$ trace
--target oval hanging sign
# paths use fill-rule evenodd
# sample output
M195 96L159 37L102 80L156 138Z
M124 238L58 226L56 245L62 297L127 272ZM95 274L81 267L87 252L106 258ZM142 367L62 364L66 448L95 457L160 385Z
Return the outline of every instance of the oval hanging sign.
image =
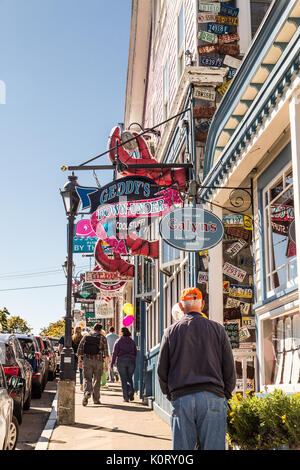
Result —
M170 245L180 250L192 252L207 250L215 246L220 243L224 235L224 228L221 220L211 212L204 209L187 207L172 211L165 215L160 222L160 233L164 241Z

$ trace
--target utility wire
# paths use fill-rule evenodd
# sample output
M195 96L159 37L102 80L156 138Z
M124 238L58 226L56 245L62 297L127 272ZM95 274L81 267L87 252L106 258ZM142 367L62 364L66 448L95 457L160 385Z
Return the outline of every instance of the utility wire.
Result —
M64 283L66 284L56 284L52 285L38 286L25 287L17 288L4 289L0 289L0 292L10 291L23 290L33 289L42 288L56 287L61 286L65 286L68 284Z

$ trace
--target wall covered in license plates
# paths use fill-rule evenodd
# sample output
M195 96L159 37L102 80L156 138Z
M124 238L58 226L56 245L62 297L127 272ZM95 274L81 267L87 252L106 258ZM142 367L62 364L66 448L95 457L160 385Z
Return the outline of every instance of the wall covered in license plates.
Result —
M224 83L217 87L208 86L195 87L194 95L195 101L194 115L195 119L195 135L196 141L205 145L206 140L211 121L219 103L226 92L240 64L241 60L239 41L239 36L237 30L239 19L239 8L236 7L234 0L219 2L198 0L198 31L197 35L198 43L198 62L199 66L213 68L217 69L226 68L227 70Z

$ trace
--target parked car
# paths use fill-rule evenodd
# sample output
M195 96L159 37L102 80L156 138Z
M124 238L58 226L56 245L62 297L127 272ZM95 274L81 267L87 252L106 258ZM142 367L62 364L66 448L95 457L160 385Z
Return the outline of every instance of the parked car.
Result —
M45 349L45 345L44 344L41 336L35 336L33 337L37 340L41 354L45 361L46 365L46 371L45 378L43 386L43 391L45 387L48 380L48 373L49 363Z
M42 353L38 342L34 336L24 335L19 334L15 336L17 336L23 350L26 359L32 367L33 371L32 380L32 398L41 398L44 389L47 381L47 360Z
M14 404L12 397L10 397L9 392L8 383L7 383L3 368L0 362L0 450L14 450L16 446L18 438L19 431L19 427L17 419L13 414ZM9 382L13 382L17 377L12 376L9 378Z
M54 349L56 358L56 371L58 374L60 367L60 363L59 346L59 338L49 337L46 338L51 342L51 343Z
M52 381L53 380L54 380L56 376L57 362L55 351L52 344L49 340L48 338L42 338L45 347L44 351L44 355L46 355L48 362L48 380Z
M15 334L0 334L0 360L3 366L5 374L7 378L15 376L24 380L18 382L18 386L11 390L10 392L14 402L14 414L20 425L22 421L23 410L26 410L30 408L32 392L32 380L33 370L31 366L27 361L25 357L20 343Z

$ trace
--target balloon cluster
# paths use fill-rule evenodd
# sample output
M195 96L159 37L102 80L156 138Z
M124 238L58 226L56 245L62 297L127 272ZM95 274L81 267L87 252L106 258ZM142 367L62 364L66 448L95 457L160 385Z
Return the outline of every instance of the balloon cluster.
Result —
M123 311L125 314L126 315L123 320L123 325L126 327L130 326L134 321L134 309L133 305L129 303L125 303L123 306Z

